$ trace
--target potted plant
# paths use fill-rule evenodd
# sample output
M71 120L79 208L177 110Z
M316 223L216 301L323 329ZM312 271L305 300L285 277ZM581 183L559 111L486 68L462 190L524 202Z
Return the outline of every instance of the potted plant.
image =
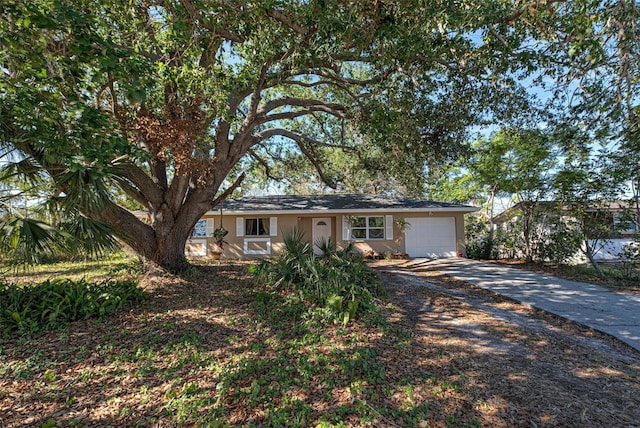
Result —
M214 247L210 249L209 253L211 258L215 260L219 259L223 251L224 246L227 242L224 239L229 232L221 226L215 229L213 233L214 243Z

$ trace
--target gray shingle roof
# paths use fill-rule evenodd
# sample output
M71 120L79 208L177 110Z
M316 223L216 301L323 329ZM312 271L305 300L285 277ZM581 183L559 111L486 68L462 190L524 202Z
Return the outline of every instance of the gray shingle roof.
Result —
M216 207L224 211L239 212L247 212L256 211L260 212L277 211L305 212L314 211L345 211L352 210L359 211L366 210L407 211L426 211L430 210L445 211L463 211L468 212L478 210L472 206L424 200L408 199L398 199L372 195L342 194L331 194L329 195L308 195L304 196L292 195L277 195L245 197L233 200L226 200Z

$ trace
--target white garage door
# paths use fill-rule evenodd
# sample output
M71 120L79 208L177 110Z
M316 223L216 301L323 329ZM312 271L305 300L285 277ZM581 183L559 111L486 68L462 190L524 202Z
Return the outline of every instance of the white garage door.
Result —
M454 217L441 217L439 218L408 218L407 220L410 224L406 231L406 251L410 257L456 257L456 249L455 222Z

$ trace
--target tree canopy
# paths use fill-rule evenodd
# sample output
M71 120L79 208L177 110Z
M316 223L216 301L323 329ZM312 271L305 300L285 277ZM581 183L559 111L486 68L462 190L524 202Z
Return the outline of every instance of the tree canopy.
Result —
M4 165L23 176L42 174L51 183L49 195L63 211L88 218L91 224L109 228L118 238L161 267L178 271L183 265L184 244L196 220L239 187L247 170L262 168L265 172L296 157L314 170L319 179L338 189L340 182L325 171L337 152L360 159L357 164L407 183L420 182L426 170L459 154L472 126L516 118L533 105L525 82L564 75L570 81L579 63L589 70L622 67L630 89L635 65L626 59L636 54L635 6L626 2L488 1L345 1L139 0L128 2L112 0L7 0L1 4L0 41L0 144L13 158ZM637 98L625 92L615 105L625 112L624 124L635 121ZM136 217L117 193L124 194L150 214L149 224ZM618 89L625 86L609 80Z

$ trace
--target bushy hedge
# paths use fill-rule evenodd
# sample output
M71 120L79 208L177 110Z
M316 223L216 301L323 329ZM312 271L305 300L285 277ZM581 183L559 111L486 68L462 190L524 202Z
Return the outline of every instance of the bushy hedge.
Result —
M143 298L144 293L133 280L113 281L115 280L92 283L82 280L75 281L68 279L52 279L41 283L21 285L9 284L0 284L0 325L4 334L13 331L34 331L41 328L45 328L76 320L101 317L114 311L126 303L140 302Z
M263 260L254 271L255 276L261 281L274 289L291 291L308 304L325 308L333 318L345 324L354 319L357 313L362 313L369 308L373 298L382 295L382 289L377 285L375 273L367 265L360 254L350 246L337 252L330 240L321 243L322 255L316 257L310 243L304 241L302 232L295 230L285 237L285 249L274 258Z

